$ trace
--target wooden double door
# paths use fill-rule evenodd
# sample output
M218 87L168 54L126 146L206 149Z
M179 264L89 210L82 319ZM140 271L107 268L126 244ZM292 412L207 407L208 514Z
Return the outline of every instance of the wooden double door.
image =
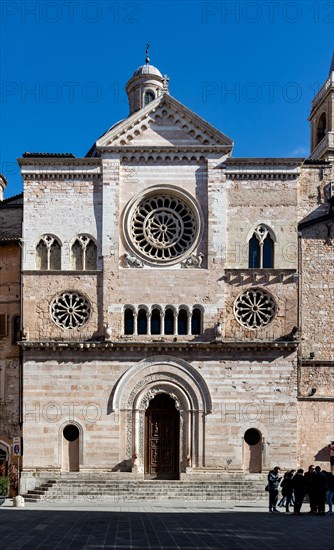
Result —
M174 400L167 395L162 393L152 399L146 412L145 425L145 477L149 479L178 479L179 475L179 413L176 409Z

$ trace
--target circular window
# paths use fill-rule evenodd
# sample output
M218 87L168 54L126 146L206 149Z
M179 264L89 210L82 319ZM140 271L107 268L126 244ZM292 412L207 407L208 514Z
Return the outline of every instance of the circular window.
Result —
M263 327L270 323L274 317L276 310L276 305L272 296L263 290L259 289L251 289L242 293L236 300L234 306L234 311L236 318L240 324L249 329L258 329Z
M169 189L164 191L155 189L145 196L137 199L128 212L127 219L126 233L130 244L140 256L149 261L166 264L175 263L184 255L194 249L200 237L201 217L197 206L192 199L183 193Z
M63 433L64 437L67 441L72 442L76 440L79 436L79 431L76 425L68 425L64 428Z
M90 307L88 302L81 294L74 292L64 292L53 300L50 307L51 315L52 319L59 327L71 329L80 327L84 325L88 319L90 314Z
M260 442L261 437L260 432L256 429L252 428L250 429L249 429L245 432L244 437L245 442L249 445L255 445Z

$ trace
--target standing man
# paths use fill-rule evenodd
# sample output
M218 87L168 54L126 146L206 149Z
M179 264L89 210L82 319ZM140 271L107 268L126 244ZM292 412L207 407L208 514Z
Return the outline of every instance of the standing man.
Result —
M294 510L294 514L296 515L300 515L300 512L302 504L304 499L305 493L305 483L304 470L302 469L298 469L297 472L293 478L292 481L293 488L295 497Z
M279 513L279 512L276 508L278 497L278 490L279 484L282 478L279 475L280 468L277 466L272 470L270 471L268 475L269 495L269 512L274 513Z
M310 505L310 509L309 513L311 514L315 514L317 512L316 501L314 486L313 482L312 481L315 474L315 469L314 465L310 465L307 472L306 472L304 476L305 480L305 491L308 496Z

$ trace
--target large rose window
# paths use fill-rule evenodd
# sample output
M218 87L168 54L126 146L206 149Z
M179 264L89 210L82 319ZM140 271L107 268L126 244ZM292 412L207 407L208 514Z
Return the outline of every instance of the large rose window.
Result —
M60 327L70 329L78 328L84 325L88 319L90 314L90 307L88 302L85 297L76 292L67 291L55 297L50 307L51 316L54 322Z
M165 264L174 263L188 252L192 251L198 242L200 231L200 216L199 211L193 200L184 194L176 193L169 189L167 192L150 192L145 196L135 202L128 211L126 232L128 237L129 243L135 252L146 260Z
M276 309L276 305L272 296L264 290L256 288L257 289L250 289L242 293L235 301L234 308L235 315L240 324L249 329L259 329L265 326L271 322L275 315Z

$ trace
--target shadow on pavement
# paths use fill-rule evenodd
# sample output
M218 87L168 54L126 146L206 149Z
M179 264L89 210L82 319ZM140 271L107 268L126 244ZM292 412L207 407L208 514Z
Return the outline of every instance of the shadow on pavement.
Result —
M62 550L73 549L84 550L108 548L139 549L178 549L276 550L315 550L332 547L334 532L333 516L314 517L306 514L299 516L261 512L212 511L204 512L138 512L94 511L92 505L92 511L64 510L0 509L0 549Z

